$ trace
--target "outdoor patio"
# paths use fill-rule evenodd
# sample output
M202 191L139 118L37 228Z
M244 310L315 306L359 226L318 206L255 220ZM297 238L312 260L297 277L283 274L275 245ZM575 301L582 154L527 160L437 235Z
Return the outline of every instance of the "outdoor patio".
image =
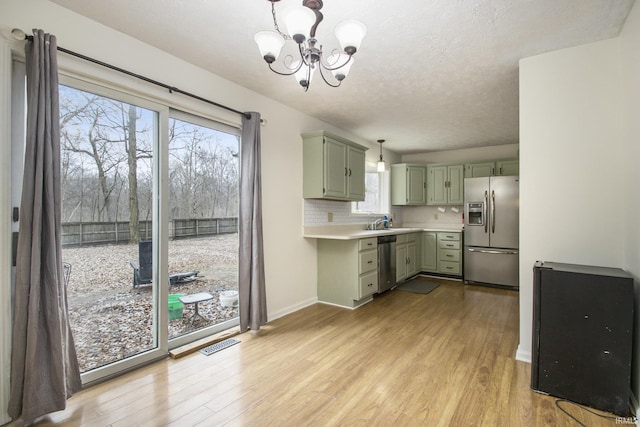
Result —
M153 347L152 322L153 318L152 303L153 285L142 285L134 288L132 284L133 271L129 263L138 263L138 245L128 244L89 246L63 249L63 261L72 264L68 290L68 298L71 323L81 371L85 372L147 350ZM191 320L194 304L185 306L182 317L169 321L169 337L174 338L198 329L238 317L238 307L224 307L220 304L219 295L224 290L238 290L238 233L169 241L169 274L198 270L198 281L170 286L169 293L188 295L203 292L213 294L213 299L199 303L199 312L202 316ZM161 309L168 310L166 301Z

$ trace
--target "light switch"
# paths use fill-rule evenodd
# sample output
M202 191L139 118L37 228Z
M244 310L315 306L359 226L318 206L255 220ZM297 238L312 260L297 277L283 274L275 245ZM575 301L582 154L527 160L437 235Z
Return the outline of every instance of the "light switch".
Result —
M327 217L327 221L329 222L333 222L333 212L328 212Z

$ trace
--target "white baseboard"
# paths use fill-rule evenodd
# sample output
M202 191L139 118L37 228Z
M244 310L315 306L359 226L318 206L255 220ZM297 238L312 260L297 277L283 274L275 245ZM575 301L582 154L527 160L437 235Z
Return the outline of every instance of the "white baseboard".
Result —
M284 316L292 313L314 304L318 302L318 298L314 297L307 300L302 301L298 303L272 313L268 313L268 321L272 321Z
M519 345L515 356L516 360L528 363L531 363L532 358L531 351L529 350L523 350Z

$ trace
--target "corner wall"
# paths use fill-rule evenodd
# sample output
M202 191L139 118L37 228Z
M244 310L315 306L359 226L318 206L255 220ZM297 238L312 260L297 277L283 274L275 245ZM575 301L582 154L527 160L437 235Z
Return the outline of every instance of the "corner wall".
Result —
M637 220L637 214L640 210L640 169L637 164L640 159L640 106L640 4L636 3L620 35L620 50L622 59L624 90L623 108L625 112L626 145L624 150L626 154L625 163L623 167L627 174L625 181L625 194L627 201L625 208L625 269L635 277L635 328L634 359L632 374L632 390L636 399L640 398L640 227ZM640 417L640 407L637 407L637 416Z

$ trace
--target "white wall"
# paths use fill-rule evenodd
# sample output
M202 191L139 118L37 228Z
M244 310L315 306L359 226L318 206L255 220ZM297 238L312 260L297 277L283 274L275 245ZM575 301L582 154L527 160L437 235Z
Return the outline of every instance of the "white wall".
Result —
M636 284L635 303L636 312L634 356L634 361L632 375L632 389L636 398L640 397L640 247L640 227L635 217L640 210L640 169L637 164L640 157L640 122L638 118L640 114L640 5L636 4L630 15L620 36L620 47L622 58L624 90L623 109L626 113L625 117L626 123L626 144L624 151L626 155L623 167L627 174L624 181L625 187L624 193L627 200L625 208L625 259L624 264L626 270L634 275Z
M640 226L633 218L639 207L637 162L639 158L638 139L640 132L638 117L640 113L640 56L638 52L640 25L640 6L636 5L625 26L622 37L553 52L520 60L520 205L520 339L518 358L530 361L532 316L532 265L537 260L543 260L624 268L639 277L639 262ZM638 359L636 350L633 391L638 395Z

